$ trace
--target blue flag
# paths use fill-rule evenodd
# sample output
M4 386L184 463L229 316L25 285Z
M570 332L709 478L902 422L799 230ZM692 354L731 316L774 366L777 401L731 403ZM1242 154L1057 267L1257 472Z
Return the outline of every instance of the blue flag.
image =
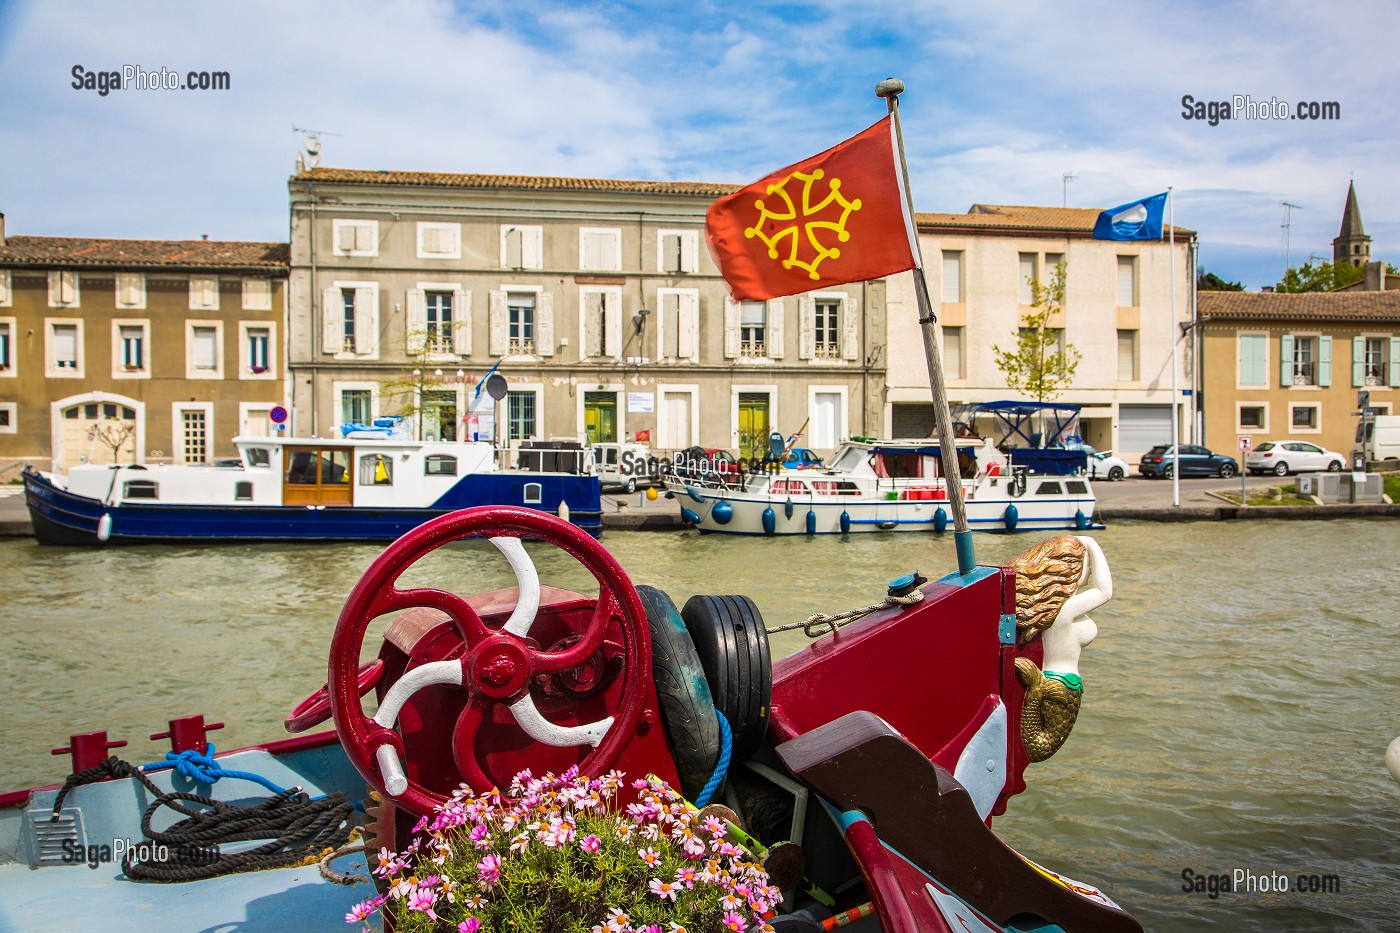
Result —
M1167 193L1163 193L1123 204L1100 213L1093 231L1094 239L1125 240L1161 239L1163 230L1163 218Z

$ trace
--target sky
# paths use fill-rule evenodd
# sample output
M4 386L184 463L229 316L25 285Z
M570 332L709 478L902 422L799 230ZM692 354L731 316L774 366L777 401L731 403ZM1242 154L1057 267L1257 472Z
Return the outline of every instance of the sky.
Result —
M905 1L899 4L693 0L684 3L401 0L77 3L0 0L0 206L10 235L286 240L287 184L305 130L321 131L323 164L334 167L746 183L852 136L884 115L873 87L889 75L906 82L900 106L916 210L961 213L974 203L1109 207L1173 187L1176 224L1199 231L1201 267L1254 289L1277 281L1285 267L1285 218L1289 259L1330 258L1349 182L1354 180L1374 258L1400 261L1400 55L1400 5L1376 1L1331 5L1295 2L1134 4ZM1337 102L1340 120L1184 120L1183 95L1202 101ZM128 64L149 72L228 71L227 91L74 89L74 73L119 71Z

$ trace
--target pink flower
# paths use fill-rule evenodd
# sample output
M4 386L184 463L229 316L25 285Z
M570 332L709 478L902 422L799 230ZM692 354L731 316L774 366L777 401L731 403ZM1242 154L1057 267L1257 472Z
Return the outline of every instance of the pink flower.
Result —
M424 913L429 919L436 920L437 916L432 909L437 899L437 891L421 888L417 888L409 894L407 904L409 910Z
M684 866L677 871L675 880L678 885L682 884L688 889L693 889L697 876L695 868Z
M590 854L593 854L599 851L601 847L601 841L595 834L589 834L579 843L582 850Z
M734 933L741 933L747 928L748 924L741 916L731 911L724 914L722 920L722 925L723 929L731 931Z
M368 900L355 904L352 908L350 912L346 914L346 923L349 924L360 922L373 913L375 909Z
M649 888L650 892L660 898L674 902L676 898L679 885L669 882L665 882L658 879L652 879L649 883Z
M476 918L470 917L458 924L457 929L459 933L477 933L481 926L481 922Z
M656 850L644 848L638 851L639 857L650 866L654 866L660 862L660 855Z
M480 884L484 890L490 891L500 879L501 857L493 853L480 860L477 867Z

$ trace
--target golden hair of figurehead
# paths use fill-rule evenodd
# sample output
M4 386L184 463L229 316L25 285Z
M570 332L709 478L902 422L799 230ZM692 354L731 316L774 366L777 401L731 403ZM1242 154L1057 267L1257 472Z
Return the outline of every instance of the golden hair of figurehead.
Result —
M1077 591L1083 574L1087 549L1080 539L1071 535L1062 535L1040 542L1012 561L1010 565L1016 572L1016 621L1019 644L1032 641L1053 624L1065 601Z

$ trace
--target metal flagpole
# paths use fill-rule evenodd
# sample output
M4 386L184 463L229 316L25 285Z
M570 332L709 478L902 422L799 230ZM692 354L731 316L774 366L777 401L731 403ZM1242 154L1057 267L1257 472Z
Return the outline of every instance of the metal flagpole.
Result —
M1175 508L1180 506L1180 476L1182 460L1180 449L1178 369L1178 341L1179 331L1175 310L1176 290L1174 236L1174 206L1173 187L1168 186L1168 213L1171 310L1170 314L1171 338L1172 395L1171 402L1173 457L1173 500Z
M916 228L914 228L912 248L916 264L913 273L921 329L932 392L935 418L943 470L954 528L954 538L960 574L970 574L976 567L972 537L965 510L961 478L941 362L934 329L936 323L924 273ZM876 95L885 99L893 122L907 207L911 220L914 213L898 111L898 95L905 90L904 82L895 78L889 78L877 84Z

